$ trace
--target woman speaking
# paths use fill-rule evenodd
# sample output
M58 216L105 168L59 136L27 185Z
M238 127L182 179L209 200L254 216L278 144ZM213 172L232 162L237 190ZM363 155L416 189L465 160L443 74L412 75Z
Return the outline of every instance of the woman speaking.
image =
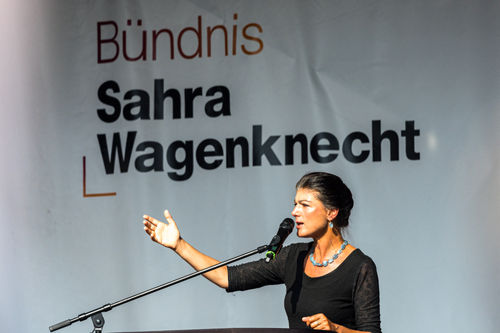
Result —
M293 213L298 237L313 239L308 243L296 243L283 248L276 260L266 263L264 259L235 266L225 266L203 274L206 278L229 292L239 290L246 290L274 284L285 284L286 288L284 303L290 328L308 328L333 331L341 333L366 332L381 333L380 324L379 295L378 278L374 262L359 249L350 244L343 238L342 231L348 226L350 213L353 206L352 193L339 177L332 174L321 172L313 172L305 175L297 182ZM166 223L144 214L144 229L153 241L173 250L197 271L220 262L197 250L182 238L175 222L169 212L165 210Z

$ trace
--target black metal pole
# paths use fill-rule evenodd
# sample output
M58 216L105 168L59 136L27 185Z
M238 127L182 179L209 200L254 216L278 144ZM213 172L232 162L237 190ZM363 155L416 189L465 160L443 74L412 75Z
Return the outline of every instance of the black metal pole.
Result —
M201 270L192 273L166 283L118 301L113 303L109 303L90 311L79 315L71 319L66 320L49 327L50 332L53 332L62 328L70 325L78 321L82 321L94 316L99 315L100 313L109 311L115 307L132 301L139 298L150 294L174 285L192 278L243 259L258 253L262 253L268 249L268 245L263 245L253 250ZM102 316L99 317L103 320Z

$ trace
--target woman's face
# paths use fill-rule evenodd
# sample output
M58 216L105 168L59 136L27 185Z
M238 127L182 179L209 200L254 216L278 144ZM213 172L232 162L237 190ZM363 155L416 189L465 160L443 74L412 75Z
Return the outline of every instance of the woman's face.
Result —
M328 231L328 221L333 220L337 214L339 210L330 210L326 209L322 202L317 198L318 192L314 190L303 188L299 188L296 193L294 202L295 206L291 214L295 218L298 237L311 237L315 239L318 239Z

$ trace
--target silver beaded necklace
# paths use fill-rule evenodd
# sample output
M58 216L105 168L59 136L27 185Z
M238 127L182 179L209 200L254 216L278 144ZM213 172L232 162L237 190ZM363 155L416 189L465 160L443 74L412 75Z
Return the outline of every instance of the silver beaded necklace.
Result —
M332 263L336 260L346 247L348 245L348 241L346 239L342 244L339 250L333 256L333 257L328 260L324 260L323 262L319 263L314 260L313 255L314 249L311 249L311 252L309 258L311 262L314 266L321 267L325 267Z

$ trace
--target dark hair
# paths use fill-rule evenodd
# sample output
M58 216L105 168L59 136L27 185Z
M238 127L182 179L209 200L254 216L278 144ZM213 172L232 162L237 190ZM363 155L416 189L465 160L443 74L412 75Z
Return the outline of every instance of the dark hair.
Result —
M348 226L350 213L354 203L351 191L343 182L340 177L326 172L312 172L303 176L296 184L296 189L307 189L317 191L318 195L317 197L327 209L339 209L338 215L336 217L333 221L335 229L340 230Z

